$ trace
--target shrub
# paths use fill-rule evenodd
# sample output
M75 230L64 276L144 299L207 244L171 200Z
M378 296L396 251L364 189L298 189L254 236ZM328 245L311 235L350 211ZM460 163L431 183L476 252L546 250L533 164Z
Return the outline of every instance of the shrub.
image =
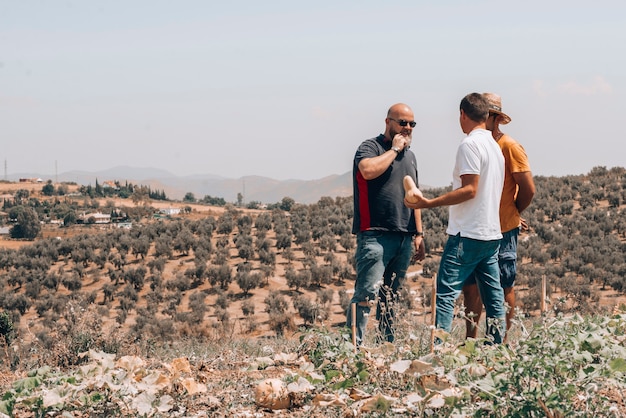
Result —
M219 308L224 309L226 310L230 304L230 301L228 295L224 292L220 292L217 297L215 302L215 306Z
M340 289L338 293L339 295L339 303L343 312L347 312L350 305L351 298L348 294L345 289Z
M257 287L260 282L260 273L252 273L248 271L239 271L236 275L236 281L238 285L243 292L244 295L248 295L251 290Z
M293 298L293 305L296 310L300 316L304 321L304 325L308 324L313 325L318 318L321 319L323 308L318 304L313 302L306 296L301 295Z
M323 305L330 305L332 302L334 294L334 290L330 288L326 289L320 289L316 292L318 304L319 303Z
M75 274L73 275L67 275L62 279L62 283L65 288L70 291L73 292L80 290L82 287L82 281L79 275Z
M288 304L284 296L279 293L275 292L270 292L268 296L266 297L264 301L266 305L266 312L271 315L274 314L281 314L285 313L288 307Z
M15 334L15 327L10 315L6 312L0 312L0 335L4 338L4 342L5 342L7 346L10 346Z
M190 315L193 322L197 323L201 323L208 308L205 302L206 294L203 292L195 292L189 296L189 308L191 311L192 315Z
M242 303L242 312L245 317L249 317L255 314L255 306L254 302L250 300L247 300Z
M285 313L271 313L269 319L269 326L271 330L275 332L279 336L283 336L286 331L291 331L295 330L295 326L292 315Z

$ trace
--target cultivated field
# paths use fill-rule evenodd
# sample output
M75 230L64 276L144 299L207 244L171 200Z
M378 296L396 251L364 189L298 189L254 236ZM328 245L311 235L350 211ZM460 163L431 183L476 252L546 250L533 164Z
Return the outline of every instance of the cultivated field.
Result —
M227 244L227 261L234 274L245 260L237 243L242 232L237 220L249 217L253 222L250 234L257 243L265 239L274 246L281 239L274 227L261 237L254 226L254 222L268 211L215 207L179 202L147 201L78 198L81 204L105 208L192 209L170 219L146 219L135 222L127 236L109 225L43 226L40 239L54 238L59 243L81 240L76 252L61 256L50 269L62 279L53 296L63 304L41 314L39 302L33 304L20 316L18 337L6 347L3 378L6 402L0 403L0 412L11 410L15 416L69 410L89 416L269 416L278 404L260 402L255 389L258 382L275 377L290 416L416 416L449 414L456 410L472 415L480 408L500 407L502 412L484 416L577 416L590 416L617 416L624 411L624 377L626 366L616 359L624 358L625 317L620 316L624 295L594 280L588 293L574 294L551 282L547 313L528 307L523 300L534 297L536 289L530 280L521 281L518 287L519 317L510 333L510 345L490 348L463 343L464 321L458 317L452 333L435 353L431 353L431 278L421 273L438 265L440 249L432 247L426 261L410 267L403 306L399 310L397 340L392 346L376 343L376 319L370 320L366 349L355 353L343 328L345 300L353 289L353 276L295 289L287 279L290 266L299 272L335 263L349 265L351 251L337 244L331 251L318 246L292 244L291 254L277 249L272 271L247 293L235 279L224 288L203 277L190 287L188 278L204 251L199 247L173 252L164 264L159 283L150 277L136 292L136 302L129 305L129 297L135 297L120 275L157 261L158 236L166 235L173 249L179 244L171 231L190 230L196 243L210 238L213 248L208 266L213 266L219 241ZM109 236L116 237L101 268L96 261L78 262L79 251L93 248L98 255ZM214 230L209 238L200 234L208 219L220 220L233 215L235 228L223 234ZM136 239L145 235L152 241L145 257L130 251L122 255L121 241ZM296 300L320 303L320 315L307 322L296 307ZM286 300L286 315L277 323L268 301L275 296ZM538 254L529 252L519 263L525 273L536 267ZM3 239L0 247L17 249L38 243ZM591 306L598 318L572 316L581 306ZM191 320L201 294L203 314L197 322ZM28 188L0 183L0 194ZM263 271L258 252L250 261L254 271ZM16 294L26 294L28 285L7 288ZM302 213L292 209L289 221L293 226ZM40 197L40 185L30 185L30 195ZM320 302L320 290L332 294L329 302ZM81 275L78 289L69 287L75 275ZM537 240L535 230L520 239ZM438 242L437 231L431 231L430 242ZM28 380L37 368L38 381ZM534 370L550 370L547 374L534 375ZM605 200L597 206L607 212ZM526 407L515 396L528 400ZM310 215L324 209L317 206ZM35 385L26 391L21 385Z

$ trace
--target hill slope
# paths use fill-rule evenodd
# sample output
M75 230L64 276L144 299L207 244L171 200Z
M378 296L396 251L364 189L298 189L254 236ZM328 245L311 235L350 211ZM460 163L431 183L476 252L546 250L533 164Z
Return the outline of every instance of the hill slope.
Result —
M114 181L127 182L149 186L154 190L164 190L169 199L182 200L186 193L191 192L196 198L200 199L208 195L214 197L223 198L228 202L237 202L237 197L240 192L243 196L245 203L254 201L264 203L275 203L280 201L285 197L291 197L297 202L305 204L317 202L322 196L341 197L352 195L352 183L351 172L338 175L331 175L320 179L310 180L279 180L258 176L247 176L236 179L226 178L212 174L178 177L164 170L149 168L138 168L121 166L110 169L96 172L74 171L61 173L57 176L44 175L36 173L20 173L9 176L9 180L16 181L21 178L40 178L45 181L50 180L62 182L73 182L83 185L95 185L96 180L101 184L105 181Z

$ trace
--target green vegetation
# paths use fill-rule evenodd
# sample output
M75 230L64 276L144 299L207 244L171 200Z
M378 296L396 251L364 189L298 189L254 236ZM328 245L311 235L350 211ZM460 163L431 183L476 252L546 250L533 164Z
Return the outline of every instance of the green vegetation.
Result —
M422 276L403 288L395 346L377 345L375 331L368 334L366 345L374 348L354 354L346 333L333 318L346 309L353 278L354 238L351 234L352 199L323 197L316 204L301 205L286 197L269 209L250 212L229 204L205 216L189 210L171 219L153 220L147 189L135 186L128 196L143 205L120 208L88 198L59 200L55 195L41 199L24 189L15 194L15 201L3 203L11 225L21 238L33 239L40 236L41 220L64 219L71 226L86 209L102 209L116 219L133 219L134 228L99 230L87 224L74 235L64 235L70 228L58 228L59 239L39 239L16 250L0 248L0 332L5 349L1 364L6 373L31 373L35 379L4 388L4 413L17 416L28 409L33 415L79 410L92 415L156 416L183 413L166 408L175 404L198 409L197 398L180 389L182 382L151 392L150 408L131 409L135 401L114 390L93 387L84 367L102 367L98 359L105 354L120 358L137 355L151 362L145 372L177 357L189 357L196 382L207 378L201 368L208 364L223 374L222 389L234 388L231 403L204 405L206 410L219 411L227 404L241 410L254 407L251 384L265 373L228 382L224 376L235 376L264 357L262 371L294 384L303 378L316 388L294 393L293 412L312 417L307 406L316 405L324 416L344 416L346 411L358 408L365 414L393 414L421 416L432 410L435 415L486 416L620 416L611 409L618 406L624 383L624 315L606 300L601 303L600 292L612 290L617 297L626 290L626 169L596 167L588 175L557 178L536 176L537 196L525 215L532 229L521 236L519 278L520 314L509 346L484 346L481 341L462 344L461 319L439 351L429 354L430 333L424 313L429 310L430 279L437 273L438 259L446 238L447 208L424 211L427 253ZM550 313L539 314L542 277L547 278ZM334 406L322 407L315 395L328 395ZM60 402L54 403L43 394L59 389ZM97 379L111 379L116 371L101 369ZM303 339L295 347L292 335L297 329ZM286 363L291 375L270 363ZM407 364L420 370L418 374L401 370ZM425 195L442 194L446 189L431 189ZM284 284L279 291L271 287L277 280ZM175 400L170 403L160 400L166 394ZM221 393L217 381L211 393Z

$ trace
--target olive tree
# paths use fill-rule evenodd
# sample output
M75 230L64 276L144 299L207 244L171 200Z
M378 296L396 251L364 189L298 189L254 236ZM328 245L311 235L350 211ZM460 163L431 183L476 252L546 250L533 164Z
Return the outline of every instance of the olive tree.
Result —
M21 239L33 240L37 237L41 230L41 225L36 211L29 207L21 206L17 206L12 208L9 214L9 217L16 220L16 224L10 231L11 237Z

